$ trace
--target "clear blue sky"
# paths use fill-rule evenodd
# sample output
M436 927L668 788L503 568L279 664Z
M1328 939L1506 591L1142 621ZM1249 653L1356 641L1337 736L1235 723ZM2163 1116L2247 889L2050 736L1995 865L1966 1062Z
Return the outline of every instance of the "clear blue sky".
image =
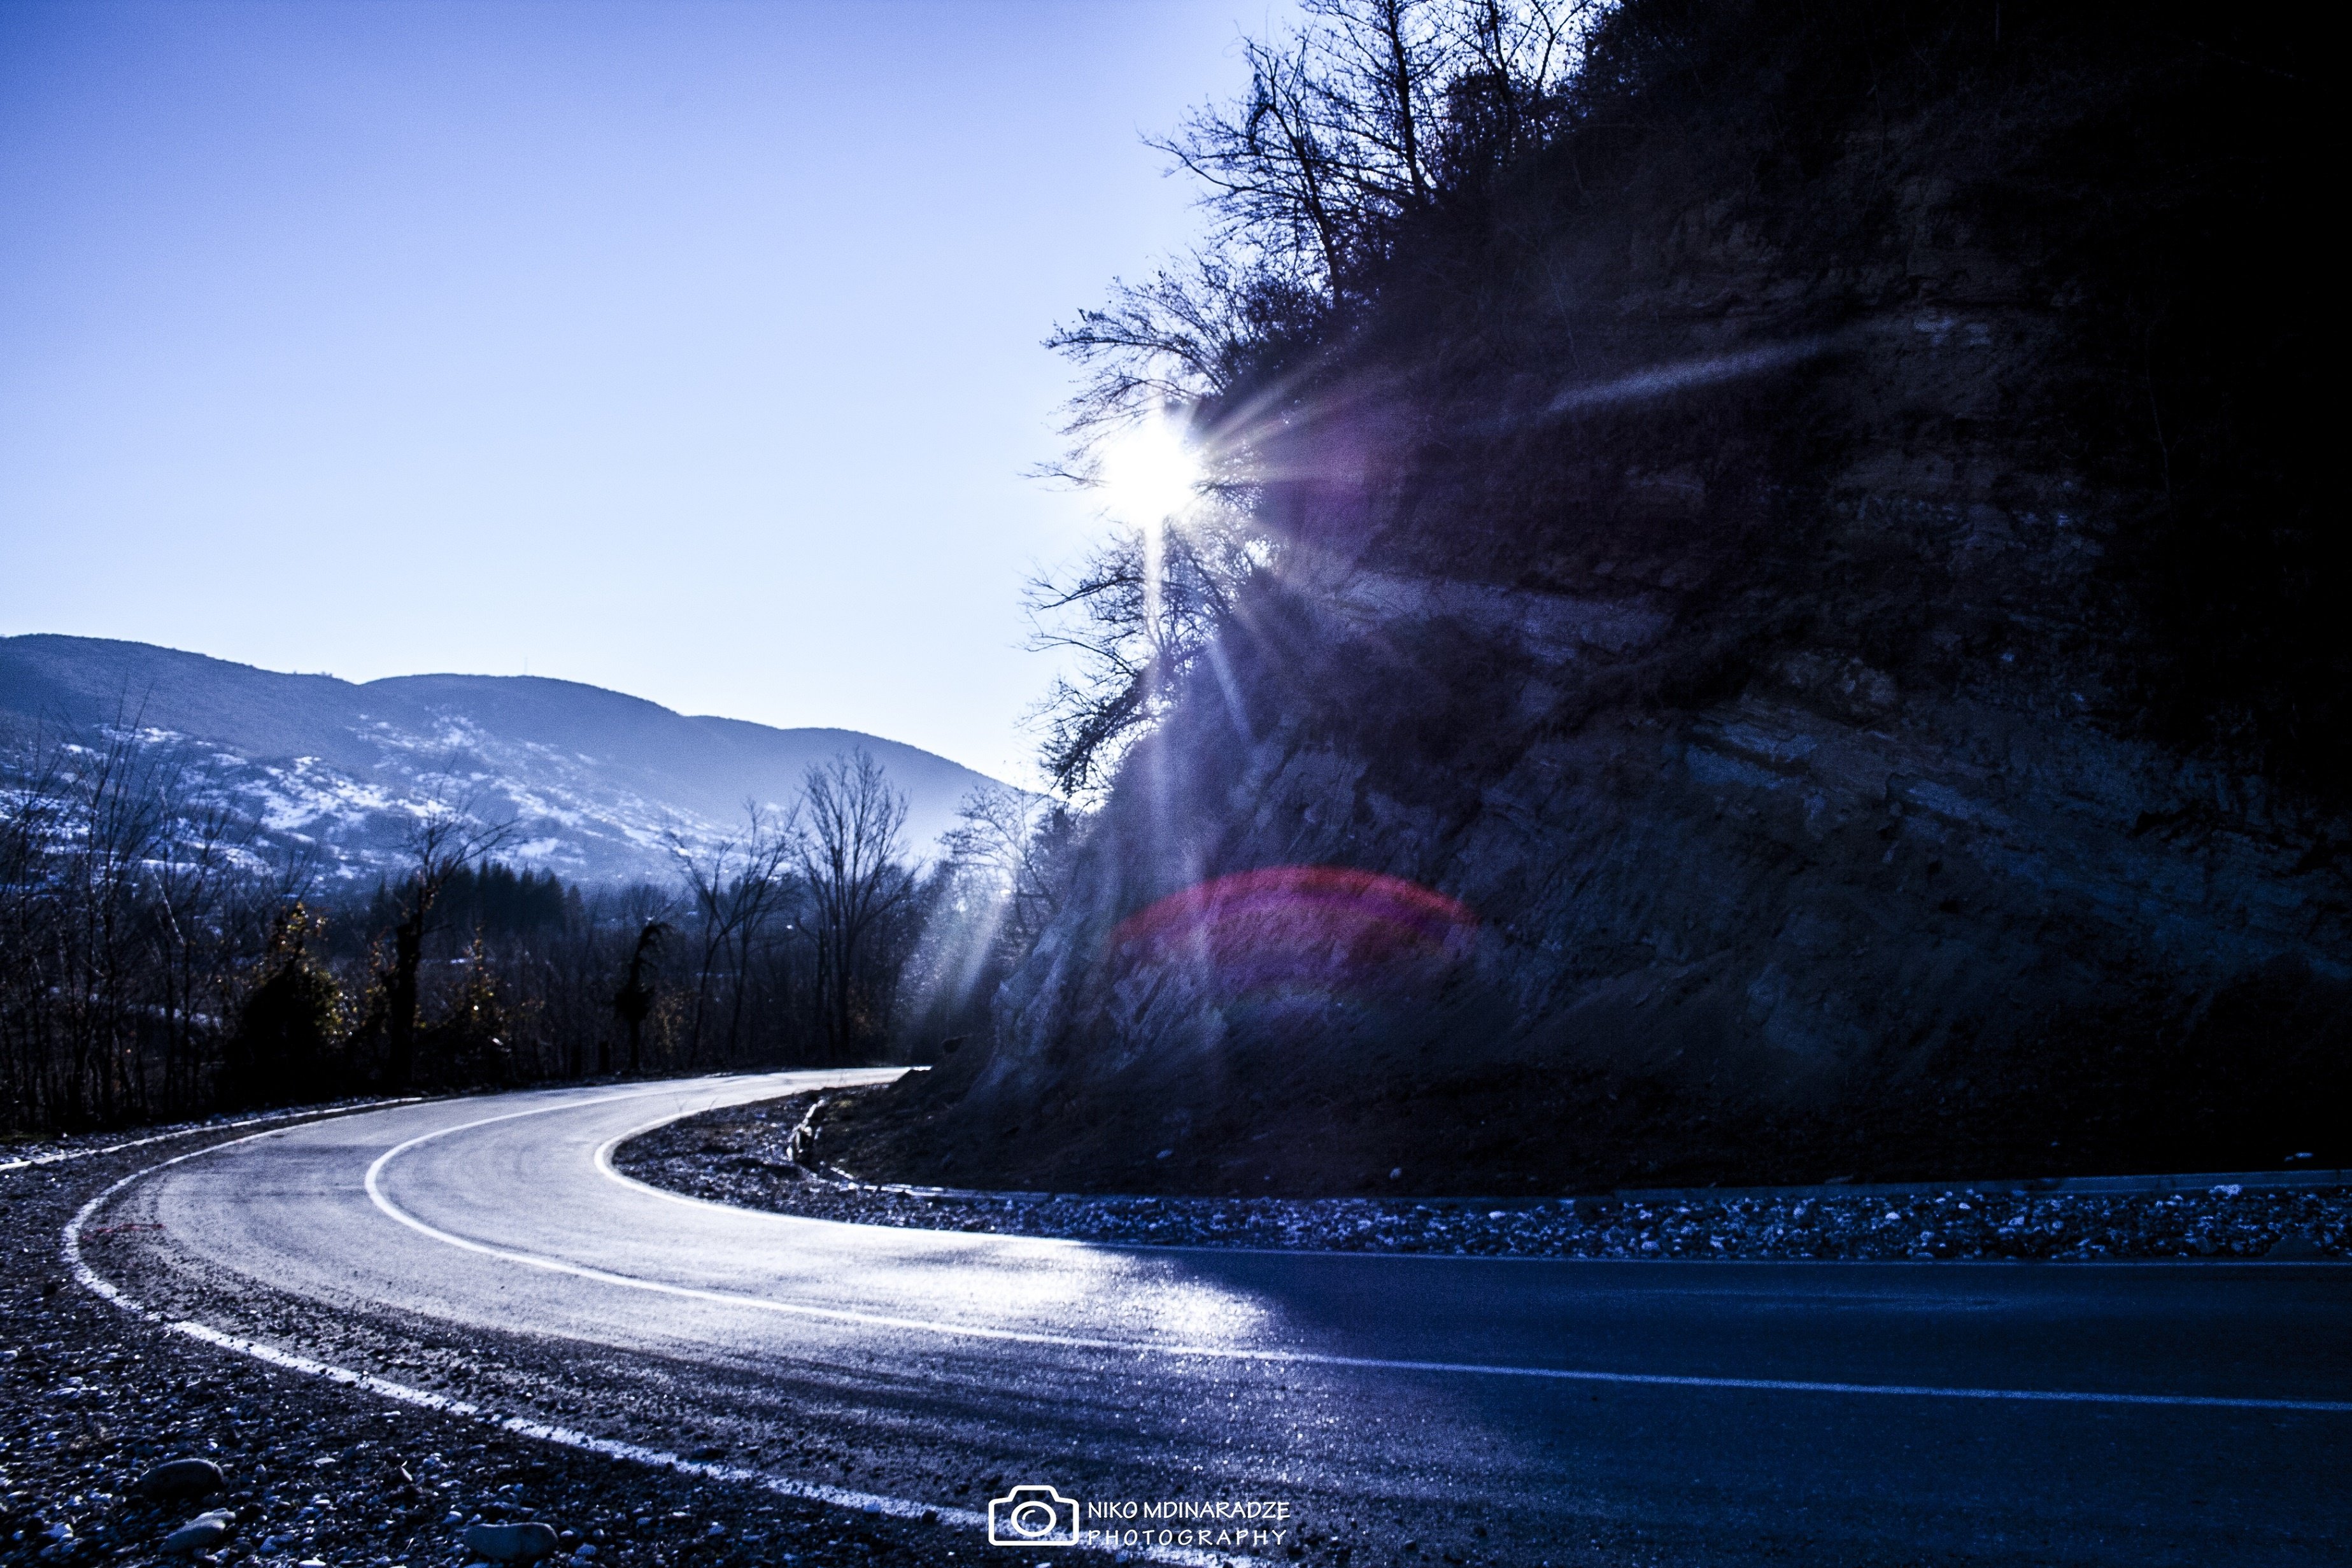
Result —
M0 3L0 632L54 632L149 641L262 665L360 678L432 671L554 674L636 693L688 712L870 730L1031 782L1022 716L1052 679L1048 659L1021 651L1024 578L1072 555L1092 525L1089 503L1022 477L1054 455L1068 369L1036 345L1050 327L1195 232L1191 193L1137 137L1238 86L1235 38L1281 12L1270 0L963 0L960 4L226 3Z

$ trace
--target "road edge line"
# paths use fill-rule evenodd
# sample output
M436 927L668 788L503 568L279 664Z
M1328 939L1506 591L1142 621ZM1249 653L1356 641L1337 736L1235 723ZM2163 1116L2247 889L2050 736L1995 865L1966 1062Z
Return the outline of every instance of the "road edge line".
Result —
M440 1136L529 1114L536 1110L442 1129L386 1150L369 1168L364 1187L380 1211L432 1240L500 1260L624 1288L790 1316L1004 1343L1255 1363L1639 1385L2020 1402L2259 1410L2315 1415L2352 1414L2352 1402L2115 1392L1949 1387L1615 1372L1341 1355L1329 1353L1153 1343L954 1323L812 1305L652 1280L500 1247L446 1232L400 1208L382 1191L378 1174L401 1151ZM840 1223L749 1209L648 1188L675 1201L789 1223ZM1111 1246L1059 1239L988 1237L989 1240L1079 1246ZM624 1186L647 1186L612 1173ZM951 1238L964 1233L912 1231Z
M61 1256L79 1284L134 1318L218 1349L243 1354L267 1364L435 1412L477 1422L523 1438L709 1480L758 1487L778 1496L862 1512L986 1531L989 1518L972 1511L836 1488L687 1457L499 1412L230 1333L193 1319L173 1319L148 1307L95 1270L80 1254L81 1232L89 1218L114 1197L144 1177L188 1160L274 1134L274 1128L214 1144L142 1168L115 1181L80 1207L61 1231ZM1183 1568L1243 1568L1262 1559L1181 1548L1139 1547L1136 1555ZM565 1103L443 1129L449 1132L569 1107ZM621 1093L590 1104L639 1096Z
M0 1163L0 1175L110 1154L173 1140L280 1122L329 1119L370 1111L423 1103L429 1097L418 1095L361 1102L354 1104L305 1107L239 1120L198 1124L113 1145L63 1151Z

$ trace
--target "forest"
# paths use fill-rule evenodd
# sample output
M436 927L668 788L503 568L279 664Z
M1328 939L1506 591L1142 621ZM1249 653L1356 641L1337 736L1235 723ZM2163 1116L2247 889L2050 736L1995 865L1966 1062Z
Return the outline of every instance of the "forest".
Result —
M0 1130L47 1134L366 1095L457 1092L603 1077L919 1059L983 1025L989 996L1039 926L1071 817L1008 788L975 790L939 853L919 860L905 838L906 801L868 754L854 752L809 769L799 799L782 808L750 803L733 831L717 839L668 835L674 880L583 887L514 861L508 829L457 794L405 824L403 865L369 883L267 844L257 822L195 786L175 753L126 726L17 749L0 795Z

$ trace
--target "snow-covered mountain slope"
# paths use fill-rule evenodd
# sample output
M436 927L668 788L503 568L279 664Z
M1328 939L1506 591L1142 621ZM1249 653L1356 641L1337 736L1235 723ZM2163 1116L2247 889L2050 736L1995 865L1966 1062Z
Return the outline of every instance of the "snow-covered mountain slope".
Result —
M927 855L967 792L991 781L977 772L922 749L849 730L776 728L728 718L684 716L648 701L578 683L535 677L419 675L354 684L327 676L282 674L142 643L50 635L0 638L0 724L20 747L38 737L86 740L110 729L135 729L150 745L169 749L200 793L236 800L279 847L315 846L336 874L372 878L394 862L405 827L436 800L466 803L476 815L517 825L505 858L592 883L674 874L665 839L672 831L701 846L740 829L746 800L782 810L797 799L806 768L863 747L909 800L908 848Z

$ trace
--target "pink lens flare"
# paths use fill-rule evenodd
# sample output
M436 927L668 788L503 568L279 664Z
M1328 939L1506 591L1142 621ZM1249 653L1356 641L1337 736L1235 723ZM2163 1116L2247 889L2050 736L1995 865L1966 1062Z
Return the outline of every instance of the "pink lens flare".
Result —
M1277 866L1228 874L1162 899L1122 922L1113 936L1117 947L1138 959L1199 966L1224 982L1244 988L1302 982L1324 984L1372 978L1381 972L1432 960L1451 961L1468 956L1477 924L1475 915L1461 902L1403 879L1345 867Z

